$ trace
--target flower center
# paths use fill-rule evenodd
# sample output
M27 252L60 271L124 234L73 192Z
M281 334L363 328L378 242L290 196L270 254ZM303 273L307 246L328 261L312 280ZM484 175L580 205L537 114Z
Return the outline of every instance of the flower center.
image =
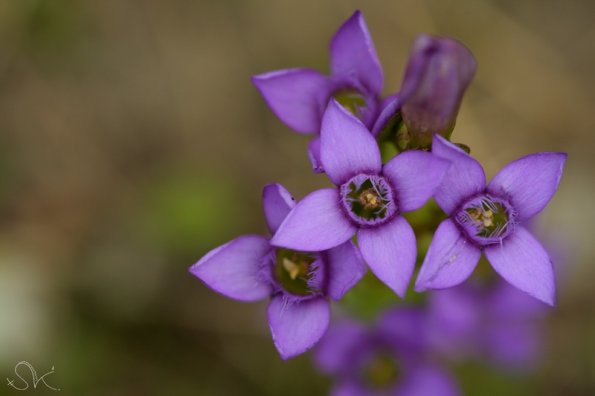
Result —
M359 118L361 115L361 109L366 107L366 101L363 95L358 91L354 89L342 89L337 91L333 94L333 98L346 109L357 117Z
M456 214L455 219L465 230L471 238L482 245L486 245L498 243L512 232L514 225L515 214L510 204L505 200L487 195L482 195L471 200L464 204L462 209Z
M312 265L316 260L316 255L309 253L299 252L287 249L277 249L274 271L275 278L286 291L293 294L303 296L311 295L316 290L312 290L310 282L312 280L314 269Z
M364 369L364 380L367 385L375 389L385 389L391 387L397 380L399 376L399 368L394 358L388 354L383 353L376 356Z
M354 177L340 187L340 191L343 205L350 217L359 225L372 225L381 224L389 220L395 213L397 209L392 194L392 189L386 180L382 176L361 174Z

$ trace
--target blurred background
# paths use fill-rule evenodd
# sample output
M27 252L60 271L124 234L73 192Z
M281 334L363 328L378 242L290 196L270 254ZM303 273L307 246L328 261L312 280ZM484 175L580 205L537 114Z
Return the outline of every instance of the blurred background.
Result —
M358 8L363 11L385 72L385 95L397 91L412 41L421 32L452 36L464 42L478 59L478 72L463 102L453 140L468 144L490 177L509 161L536 151L567 151L569 158L560 189L539 221L541 238L555 251L558 280L558 307L549 313L544 329L548 340L540 361L527 375L473 366L453 369L466 395L595 395L595 247L591 225L595 224L593 172L595 165L595 3L591 1L401 0L397 1L151 0L7 0L0 2L0 372L0 377L14 377L14 364L26 359L42 374L56 367L47 382L71 395L325 395L332 380L316 372L308 355L282 363L272 344L265 316L266 302L246 305L215 294L186 271L205 252L243 233L266 233L259 200L264 183L280 181L298 198L328 183L326 177L311 174L306 155L307 138L291 132L271 113L250 81L250 75L300 65L328 72L328 42L340 24ZM0 394L20 394L2 381Z

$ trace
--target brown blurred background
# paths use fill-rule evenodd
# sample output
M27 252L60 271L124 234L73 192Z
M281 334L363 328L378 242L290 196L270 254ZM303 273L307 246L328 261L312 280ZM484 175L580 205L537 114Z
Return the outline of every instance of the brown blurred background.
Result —
M327 45L336 28L359 7L364 12L385 72L385 94L397 91L412 40L421 32L457 37L473 51L480 67L463 103L454 138L469 145L490 176L511 160L535 151L568 151L569 159L560 190L540 219L541 235L562 259L558 263L559 304L547 322L548 348L532 375L505 374L484 370L457 370L458 378L468 395L595 395L595 247L591 225L595 224L593 172L595 164L595 3L591 1L401 0L397 1L151 0L3 0L0 5L0 377L14 377L14 365L23 359L32 363L41 375L56 366L47 382L72 395L317 395L326 393L330 381L313 370L309 355L282 363L271 342L264 314L266 303L243 304L220 297L188 274L187 268L209 249L245 232L266 232L260 208L261 187L267 182L280 181L299 198L328 181L310 173L306 155L307 139L291 132L269 111L248 78L255 73L301 65L328 71ZM0 394L20 394L2 382Z

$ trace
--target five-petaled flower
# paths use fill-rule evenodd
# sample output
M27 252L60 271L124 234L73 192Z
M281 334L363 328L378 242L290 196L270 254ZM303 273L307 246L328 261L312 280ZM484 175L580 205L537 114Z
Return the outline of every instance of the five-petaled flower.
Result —
M212 250L190 268L190 272L216 291L228 297L242 301L255 301L271 297L268 312L269 323L274 343L282 358L286 359L302 353L313 346L325 334L330 318L330 305L327 297L338 301L365 273L365 265L354 244L348 241L325 251L298 251L272 247L268 238L257 235L244 235ZM269 229L273 234L296 203L287 190L279 184L269 184L263 189L263 206Z
M308 195L292 210L276 232L271 242L275 246L308 251L316 251L329 249L347 241L357 233L359 249L374 274L399 295L403 297L415 266L417 252L415 235L411 227L401 214L421 207L432 195L439 185L449 165L448 161L440 159L428 152L410 151L399 154L383 166L378 146L373 136L360 121L333 99L329 104L324 116L321 129L321 160L327 175L337 187L318 190Z
M297 132L307 134L317 134L320 130L322 115L330 99L334 98L371 128L378 114L380 106L380 96L383 84L383 72L364 18L360 11L356 11L336 32L330 44L331 76L326 76L315 70L307 68L298 68L275 71L254 76L252 80L273 112L288 126ZM319 137L315 137L309 144L309 155L314 171L319 172L323 170L319 159L320 145Z
M409 59L399 93L386 104L374 125L372 132L377 135L387 128L394 128L396 142L400 150L411 149L430 148L434 132L449 138L452 131L464 92L473 78L476 68L476 62L470 51L462 44L454 39L421 35L415 41Z
M429 395L436 396L455 396L460 393L456 384L449 374L428 359L431 353L431 346L425 343L425 339L420 340L419 332L424 330L425 313L420 308L399 308L387 312L372 326L366 327L353 321L344 321L332 326L316 349L315 360L320 370L335 377L336 384L329 394L336 396L381 396L388 395L411 396Z
M433 141L432 150L434 155L451 161L451 165L434 197L437 203L450 217L439 225L421 268L415 287L417 291L446 288L458 285L470 276L483 252L492 266L504 279L517 288L550 305L554 305L555 299L554 273L549 255L542 246L522 224L544 209L558 187L567 155L563 153L539 153L526 156L507 165L486 185L485 174L480 164L465 152L436 134Z

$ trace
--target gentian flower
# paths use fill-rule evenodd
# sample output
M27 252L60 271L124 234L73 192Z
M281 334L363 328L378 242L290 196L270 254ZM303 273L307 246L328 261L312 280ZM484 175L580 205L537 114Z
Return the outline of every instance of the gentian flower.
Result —
M440 159L428 152L411 151L400 154L383 166L376 141L363 124L333 99L323 117L321 132L321 160L327 175L337 187L318 190L305 197L290 213L272 238L272 245L299 250L312 251L325 250L343 243L357 234L360 251L375 275L399 295L403 297L414 268L417 250L415 236L411 226L400 214L420 208L431 196L439 185L448 166L448 161Z
M190 268L190 272L214 290L228 297L242 301L256 301L271 297L267 312L274 343L282 358L286 359L302 353L314 345L323 335L328 327L330 312L328 297L338 301L365 273L365 265L353 243L348 241L326 251L298 251L272 247L267 237L256 235L244 235L212 250ZM295 201L281 184L270 184L263 189L263 206L269 230L275 232L285 217L295 205Z
M563 153L538 153L524 157L509 164L498 173L487 186L483 169L478 162L461 149L436 135L433 142L432 151L434 155L451 161L451 165L434 197L438 204L450 217L439 225L421 268L415 287L417 291L446 288L459 284L470 276L483 252L493 268L513 286L550 305L554 305L555 295L554 274L550 257L544 248L522 224L533 217L545 207L557 189L567 155Z
M273 112L288 126L300 134L319 134L322 116L330 98L334 98L371 128L379 110L379 98L383 84L383 72L364 18L360 11L356 11L336 32L330 44L331 76L326 76L315 70L307 68L295 68L270 72L255 76L251 79ZM319 157L320 145L319 137L315 137L309 144L309 155L314 171L323 172Z
M545 306L533 298L513 287L504 281L499 281L494 284L482 285L467 283L459 287L436 291L429 296L426 326L429 334L429 343L443 355L456 359L465 359L474 358L480 361L493 363L505 368L519 370L528 368L538 359L543 341L539 325L546 313Z
M333 396L384 396L388 395L409 396L454 396L459 394L458 388L452 378L428 359L427 345L420 345L418 332L424 312L414 309L399 309L386 313L374 327L366 327L353 321L343 321L331 327L316 349L315 359L318 367L321 371L336 377L337 383L330 393Z
M464 92L473 78L476 68L476 62L470 51L461 43L453 39L421 35L415 40L409 59L399 93L384 107L372 130L375 135L388 128L396 135L398 150L429 148L432 142L432 135L436 133L448 138L452 131Z

